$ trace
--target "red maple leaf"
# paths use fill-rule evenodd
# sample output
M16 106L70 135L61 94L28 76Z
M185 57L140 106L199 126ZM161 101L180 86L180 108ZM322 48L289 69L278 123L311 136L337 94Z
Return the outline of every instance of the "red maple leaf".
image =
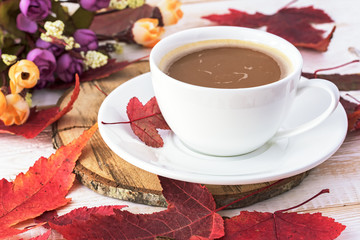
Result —
M320 72L332 70L340 68L351 64L358 63L360 62L360 59L356 59L336 66L325 68L319 69L311 73L302 72L302 76L303 76L310 79L315 78L319 78L328 80L332 82L338 87L340 91L344 91L359 90L360 88L360 74L356 73L350 74L317 74Z
M348 120L348 130L351 131L359 130L360 128L360 102L356 103L355 102L351 102L342 97L340 98L340 102L343 106L347 114Z
M311 198L293 207L286 209L277 211L273 213L267 212L255 212L241 211L239 215L226 220L225 221L225 234L222 239L227 240L225 239L264 240L307 239L327 240L334 239L339 236L346 226L336 222L331 218L325 217L320 213L308 214L310 213L300 214L295 212L289 213L285 212L300 206L325 193L329 193L329 189L324 189Z
M144 106L137 97L133 97L129 102L127 106L127 114L129 118L131 127L136 136L137 136L147 145L153 147L162 147L164 143L162 139L157 130L158 129L163 129L168 130L170 129L163 117L161 113L155 97L151 98Z
M75 178L73 171L76 161L80 155L82 150L88 141L97 129L97 123L93 127L86 131L79 137L67 145L60 148L48 158L42 157L36 161L34 165L25 173L18 174L13 182L10 182L5 179L0 180L0 239L20 233L27 230L19 230L12 227L21 222L38 216L44 212L58 208L67 204L70 200L65 197L72 185Z
M81 76L81 80L82 82L91 81L104 78L110 76L110 75L123 69L127 66L139 60L137 60L129 62L129 61L116 62L116 59L109 59L107 64L101 67L93 69L90 69L84 72Z
M335 25L331 32L325 37L322 35L326 32L323 30L314 28L312 24L330 23L334 21L322 10L316 9L312 6L308 7L298 8L290 8L286 7L281 9L273 15L267 15L257 12L254 14L249 14L245 12L234 9L229 9L230 13L224 14L215 14L201 17L221 25L239 26L243 27L256 28L267 26L267 31L283 38L289 41L298 47L302 47L314 49L320 51L326 51L330 42L330 40L335 30Z
M65 107L60 111L59 107L53 107L48 109L42 110L37 111L35 107L31 109L30 115L27 121L23 125L19 125L5 126L1 120L0 123L0 133L7 133L24 136L26 138L34 138L47 127L59 119L64 115L71 110L73 105L79 94L80 88L79 78L76 74L76 80L74 89L70 100L66 107Z
M216 208L215 202L211 194L205 187L198 184L190 183L159 177L163 188L163 193L168 202L168 206L167 210L150 214L134 214L127 211L122 211L118 209L114 209L114 214L109 215L95 214L91 214L86 221L73 219L71 223L61 226L54 221L50 222L50 226L54 229L63 234L66 239L77 239L81 238L92 239L154 239L159 236L177 239L215 239L223 236L224 232L223 225L223 220L221 216L215 212Z
M333 219L325 217L320 213L309 214L287 213L276 211L275 213L265 212L256 212L241 211L239 215L225 221L225 236L221 239L234 239L265 240L298 239L315 239L319 240L326 239L334 239L340 235L345 228L345 226L334 221Z
M134 23L138 20L142 18L155 18L159 20L159 26L163 26L162 16L160 11L158 7L150 6L149 4L145 4L140 7L134 8L129 8L118 11L107 12L106 14L96 14L89 28L97 34L98 40L114 40L126 42L130 43L134 43L132 31L132 27ZM116 24L113 23L116 22Z
M311 79L316 77L317 78L324 79L328 80L332 82L338 87L340 91L344 91L359 90L360 88L360 75L359 73L349 74L319 74L315 76L315 75L316 74L312 73L303 72L301 76Z

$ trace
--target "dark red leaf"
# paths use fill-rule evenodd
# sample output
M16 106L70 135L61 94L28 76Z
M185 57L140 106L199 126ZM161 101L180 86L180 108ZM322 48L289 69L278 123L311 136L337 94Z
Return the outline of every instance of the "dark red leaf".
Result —
M251 239L264 240L297 239L309 239L325 240L334 239L340 235L345 228L345 226L336 222L332 219L324 216L320 213L309 214L287 213L277 211L276 213L262 212L254 212L242 211L239 215L225 221L225 235L223 239L244 239L242 240Z
M263 26L267 26L267 31L283 38L289 41L298 47L302 47L314 49L320 51L326 51L334 31L335 31L335 27L333 27L332 31L324 37L324 30L314 28L313 24L330 23L334 21L322 10L311 7L295 8L283 8L274 14L272 15L266 15L261 13L249 14L245 12L234 9L229 9L230 13L220 15L216 14L205 16L202 18L215 22L220 25L240 26L243 27L258 28Z
M129 102L127 106L127 114L129 118L131 127L136 136L137 136L147 145L153 147L162 147L164 143L163 144L163 140L156 129L170 129L163 117L161 113L155 97L151 98L144 106L137 97L133 97Z
M328 80L332 82L338 87L340 91L344 91L359 90L360 88L360 74L356 73L352 74L343 74L345 75L339 74L317 74L316 78L324 79ZM315 77L314 73L311 73L303 72L302 75L303 76L310 79Z
M224 233L222 217L215 212L215 203L211 194L205 187L198 184L190 183L159 177L163 188L163 193L168 202L168 209L164 211L158 212L151 214L134 214L127 211L122 211L118 209L114 209L114 214L105 216L98 214L92 214L86 221L73 219L71 223L67 225L68 231L63 231L61 227L53 222L49 225L62 234L68 239L116 239L154 239L159 236L177 239L215 239L223 236Z
M7 133L24 136L26 138L34 138L47 127L59 119L68 112L70 111L79 94L80 89L80 85L78 76L76 76L75 88L74 89L70 100L66 107L59 111L59 107L55 107L43 110L36 111L36 107L31 109L30 115L27 121L23 125L19 125L5 126L0 120L0 133Z
M90 219L91 215L97 215L106 216L113 215L114 213L114 209L121 209L128 206L124 205L120 205L118 206L105 206L90 208L84 207L75 209L69 213L62 216L50 219L49 220L50 224L53 225L60 226L64 226L63 231L71 224L74 222L79 221L86 221Z
M348 130L351 131L359 130L360 128L360 104L358 103L351 102L341 97L340 100L340 102L343 106L347 114L348 120Z
M157 18L159 21L159 25L162 26L162 17L160 12L158 8L145 4L143 6L133 9L129 8L119 11L115 11L104 14L99 14L95 16L89 28L94 31L98 36L99 40L105 40L116 39L120 41L128 42L133 43L133 36L131 30L133 25L138 19L145 18Z
M34 219L35 221L35 223L44 223L46 224L42 225L44 227L48 229L50 228L48 224L46 223L48 222L53 219L57 217L58 215L57 216L57 211L55 210L51 210L53 211L47 211L43 213L43 214L39 216Z
M136 60L132 62L125 61L121 62L116 62L116 59L109 59L107 64L99 68L94 69L90 69L84 72L81 76L81 82L91 81L104 78L110 76L110 75L123 69L127 66L139 60Z

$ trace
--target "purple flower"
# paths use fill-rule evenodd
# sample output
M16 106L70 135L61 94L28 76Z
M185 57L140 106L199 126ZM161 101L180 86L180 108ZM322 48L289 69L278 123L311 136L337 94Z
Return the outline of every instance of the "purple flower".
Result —
M36 44L35 42L36 47L49 50L50 51L54 54L55 58L56 57L60 55L64 52L64 46L56 44L51 43L43 40L39 38L38 40L37 38Z
M81 7L89 11L95 11L103 8L107 8L109 6L110 0L80 0L80 3Z
M36 22L31 20L21 13L17 16L16 20L17 28L22 31L30 33L35 33L37 31L38 27Z
M73 35L73 36L76 42L80 44L80 48L77 48L77 50L86 52L90 50L97 50L98 46L98 43L96 35L92 30L86 29L77 29Z
M80 76L82 74L83 70L83 64L82 60L71 56L70 54L66 53L62 55L59 57L56 71L58 75L58 76L61 80L65 82L72 82L77 72Z
M33 21L40 21L46 18L48 15L51 9L51 1L49 0L20 0L20 4L19 5L21 13L28 18Z
M39 68L40 74L40 78L36 86L36 87L41 88L46 87L47 83L51 83L55 80L53 74L56 68L56 60L52 52L49 51L44 49L34 48L36 49L31 50L27 55L27 59L34 62L37 66Z

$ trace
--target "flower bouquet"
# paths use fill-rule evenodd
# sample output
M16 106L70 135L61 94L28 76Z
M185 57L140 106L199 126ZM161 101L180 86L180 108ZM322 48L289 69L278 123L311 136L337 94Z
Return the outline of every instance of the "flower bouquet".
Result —
M31 112L31 89L35 88L39 89L52 87L67 86L73 82L76 74L89 80L99 79L122 69L124 65L111 58L111 52L121 53L123 44L136 44L145 47L152 47L159 41L166 25L175 24L183 16L178 0L160 0L156 6L150 6L143 0L81 0L77 1L69 0L5 0L0 2L0 70L1 74L0 81L1 86L0 97L0 118L5 126L25 124Z

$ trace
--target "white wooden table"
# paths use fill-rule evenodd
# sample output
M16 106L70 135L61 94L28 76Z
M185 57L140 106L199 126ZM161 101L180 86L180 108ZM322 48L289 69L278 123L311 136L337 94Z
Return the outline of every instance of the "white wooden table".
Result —
M222 215L229 216L237 215L240 210L275 211L293 206L309 198L324 188L330 188L330 194L323 195L296 210L309 213L320 212L347 226L345 230L338 239L347 240L360 238L360 132L355 136L349 136L346 143L342 145L336 154L322 164L312 170L309 175L299 186L286 193L276 197L242 209L222 211ZM335 21L337 28L327 52L321 53L308 50L301 50L304 60L304 71L311 72L317 69L335 66L352 60L356 57L348 51L348 47L355 47L360 48L360 18L359 14L360 2L356 0L319 0L315 1L303 0L293 4L293 6L306 6L313 5L317 8L325 10ZM52 130L48 127L38 137L29 140L16 136L0 134L0 177L12 180L18 173L26 171L41 156L49 157L54 151L51 140ZM269 14L273 13L287 4L288 0L269 1L267 0L207 1L183 0L184 17L177 25L169 27L166 31L166 35L186 28L212 25L208 21L201 19L200 16L216 13L225 13L229 7L250 12L258 11ZM76 182L68 195L72 199L71 203L57 211L60 215L82 206L90 207L104 205L128 205L127 210L136 213L150 213L164 209L114 199L100 195ZM61 92L51 92L43 91L35 94L34 102L40 104L54 104ZM149 50L130 48L118 59L134 59L140 56L144 56ZM360 64L355 64L330 72L349 73L360 72ZM26 233L25 237L35 236L45 231L40 228L35 231ZM360 98L360 93L356 91L351 94ZM53 236L54 239L60 236Z

